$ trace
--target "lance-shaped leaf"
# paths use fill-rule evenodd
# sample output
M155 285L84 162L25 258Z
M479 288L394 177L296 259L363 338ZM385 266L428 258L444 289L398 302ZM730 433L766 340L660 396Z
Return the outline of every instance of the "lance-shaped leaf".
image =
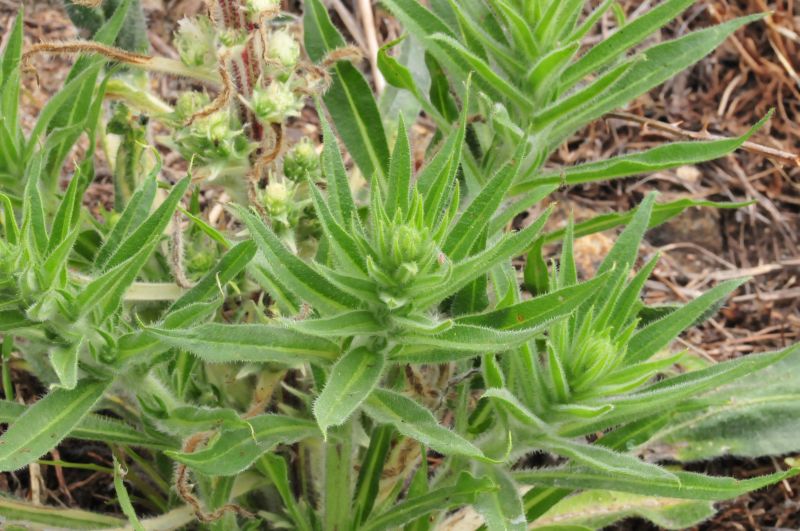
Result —
M0 439L0 471L14 471L34 461L54 447L73 430L90 411L110 385L110 381L84 381L71 390L56 388L29 408L12 423Z
M679 480L673 473L659 466L642 461L631 455L617 452L601 446L550 436L546 436L540 440L541 446L548 450L571 459L585 466L610 474L647 480L652 479L668 484L679 485Z
M268 260L270 266L283 283L291 290L319 310L334 313L344 310L356 308L360 306L359 300L342 291L334 286L323 276L304 261L289 251L269 227L252 213L240 206L237 210L241 219L246 225L259 248Z
M379 486L385 461L391 446L392 439L395 431L391 425L382 425L373 429L370 434L370 442L366 453L361 461L353 502L355 516L352 521L357 524L363 524L372 510L379 491Z
M617 58L641 42L649 35L656 31L669 22L694 3L694 0L667 0L636 19L625 25L608 38L594 46L564 73L561 82L564 87L570 87L585 76L611 63Z
M540 325L571 313L595 293L596 289L608 281L608 275L605 274L583 283L554 291L510 306L486 313L458 318L456 323L489 327L501 330L517 330Z
M567 422L559 428L559 433L564 436L574 436L583 435L647 417L673 409L682 401L730 382L741 376L767 367L800 350L799 344L780 351L761 354L754 354L737 359L715 364L703 369L693 371L648 385L635 393L591 401L587 405L611 405L615 408L597 419L587 419L583 421Z
M697 31L676 39L647 48L618 81L612 90L607 91L578 108L563 120L556 123L550 133L551 145L556 145L583 125L624 104L664 82L701 59L713 50L738 28L750 22L763 18L766 14L757 14L739 18L709 28Z
M476 80L481 88L496 97L504 97L525 113L531 113L534 109L534 104L525 94L510 82L502 77L487 63L481 58L473 53L455 39L447 35L438 34L430 36L426 42L436 41L449 55L459 58L461 62L468 64L479 76Z
M77 298L77 306L83 315L87 315L98 310L102 318L112 314L118 308L127 289L135 280L138 274L149 258L158 241L154 239L142 246L127 260L108 270L90 282L79 294Z
M404 345L424 346L436 349L484 353L509 350L530 340L544 330L548 322L541 322L536 326L532 326L519 330L499 330L491 328L466 324L456 324L444 331L437 334L427 334L419 335L409 334L403 335L401 340Z
M144 531L144 528L138 518L135 510L132 504L123 480L124 473L121 465L117 460L115 456L113 460L114 474L114 486L117 498L123 513L127 517L130 524L134 531Z
M500 241L481 252L453 265L451 281L434 289L426 289L417 300L419 307L423 308L427 305L440 301L458 291L480 275L487 273L496 265L521 254L532 245L552 211L552 206L529 226L513 234L504 236Z
M392 153L389 170L387 188L386 211L390 218L394 216L395 211L399 209L402 213L408 213L409 205L409 193L412 171L411 150L408 135L402 113L399 116L395 145Z
M729 499L800 474L800 469L793 469L745 480L739 480L728 477L707 476L702 474L680 471L673 472L678 481L657 477L632 477L627 475L606 473L591 469L576 467L564 467L551 469L534 469L514 473L515 480L523 484L545 485L561 488L607 490L626 492L649 496L659 496L686 499L715 501Z
M220 286L224 286L240 273L255 255L257 249L255 243L249 240L239 243L230 249L211 270L206 273L197 283L170 306L169 311L173 312L189 305L205 301L219 294Z
M44 526L38 528L51 529L103 529L120 528L125 525L125 520L107 515L76 509L46 506L5 496L1 496L0 501L0 515L4 521L8 523L7 530L16 528L12 523L21 522L37 524Z
M385 362L383 354L374 352L364 347L359 347L351 350L340 358L334 365L324 388L314 403L313 412L323 436L327 438L327 428L343 424L370 394L377 385L382 375Z
M339 223L345 226L350 222L352 216L356 209L349 185L347 173L342 158L337 139L325 115L321 112L320 119L322 126L324 143L322 157L322 167L326 180L330 208Z
M82 344L82 340L74 344L64 347L56 347L52 349L49 356L52 367L58 378L61 386L66 389L74 389L77 383L78 360L80 351Z
M337 358L340 352L339 345L322 338L306 334L281 326L261 324L230 324L212 323L197 327L185 329L148 328L148 332L169 345L189 351L208 362L217 363L252 362L258 363L273 362L294 365L305 362L325 364Z
M661 349L667 346L683 331L707 313L709 309L722 300L744 283L748 279L738 279L722 283L660 320L655 321L635 333L629 342L627 358L632 363L646 360L653 356Z
M458 261L464 259L473 247L474 243L485 229L491 218L495 214L516 176L524 154L520 148L515 155L516 161L505 166L495 175L472 201L449 232L442 250L453 260Z
M621 520L633 517L643 518L652 522L660 528L672 530L680 530L687 529L712 517L716 512L712 502L660 497L652 497L626 493L593 490L576 494L558 503L542 517L536 520L537 526L545 527L551 525L563 526L564 531L571 530L575 526L584 526L588 529L598 529L605 528Z
M280 415L266 414L249 419L250 427L223 431L220 436L212 440L207 447L195 452L167 451L167 455L179 462L187 465L196 471L211 476L226 476L238 474L249 467L264 453L278 444L289 444L302 439L319 435L319 430L313 421Z
M329 318L309 319L296 321L292 320L286 320L285 325L290 328L304 333L324 337L341 337L357 335L379 335L386 331L386 326L377 321L373 313L366 310L355 310L355 311L343 313Z
M665 144L643 152L617 156L605 160L568 167L555 171L540 174L515 184L512 188L511 194L520 194L537 187L556 184L563 185L574 185L609 180L641 174L645 174L686 165L696 164L721 157L739 148L770 119L774 111L771 111L746 133L740 137L715 140L675 142Z
M156 194L157 187L156 172L147 176L142 184L132 195L125 209L106 238L96 255L95 262L96 268L102 270L130 233L142 224L147 217Z
M309 181L308 184L315 210L328 242L331 246L339 263L353 274L364 276L367 272L365 259L355 239L335 218L328 205L315 185Z
M382 389L375 389L363 406L367 414L377 422L392 425L403 435L412 438L444 455L460 455L486 461L486 457L480 449L456 433L440 425L430 411L413 400L393 391Z
M121 243L105 263L96 264L97 269L105 269L112 268L124 261L145 245L160 237L173 215L179 202L189 186L191 179L187 176L175 185L163 203L140 225L128 236ZM145 189L142 207L146 204L148 193Z
M162 449L174 448L179 445L178 441L165 436L160 438L151 434L147 434L119 420L95 414L87 414L73 430L69 432L69 437L83 440L98 441L115 444ZM0 422L12 424L32 407L0 399Z
M756 457L800 452L800 413L797 406L800 395L800 348L793 353L775 364L759 371L748 374L720 388L698 397L700 401L708 402L706 406L693 411L671 415L643 446L662 455L682 461L693 461L724 456Z
M446 510L450 508L473 503L482 493L491 491L496 488L493 482L487 478L475 478L462 471L454 485L432 490L422 495L408 499L394 506L384 513L370 518L360 530L365 531L375 531L398 528L404 524L433 512Z
M359 70L347 61L337 61L333 67L331 85L324 97L325 104L330 112L334 123L345 144L364 175L369 177L373 175L385 176L388 170L389 150L379 111L370 87ZM329 54L345 46L344 39L332 23L325 7L320 0L311 0L305 4L304 33L306 50L313 61L320 62Z

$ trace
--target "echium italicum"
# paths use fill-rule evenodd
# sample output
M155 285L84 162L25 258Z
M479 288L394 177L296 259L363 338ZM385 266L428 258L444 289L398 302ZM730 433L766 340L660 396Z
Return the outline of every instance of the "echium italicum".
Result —
M570 134L699 60L747 19L724 23L629 53L691 4L691 0L665 0L598 43L584 37L615 2L607 0L591 11L585 1L432 2L430 11L415 0L382 0L417 40L405 39L404 54L425 47L424 80L382 49L376 61L388 83L408 91L437 129L418 172L403 117L389 142L381 109L321 0L306 0L302 35L276 0L210 1L208 13L179 23L175 41L180 60L152 57L122 38L136 0L109 0L105 6L71 5L91 27L92 41L35 44L23 52L23 21L19 15L0 61L0 328L2 341L0 419L10 425L0 438L0 473L32 466L64 438L107 443L111 465L90 471L114 481L115 514L55 508L0 496L0 518L46 527L166 529L429 530L471 520L492 530L521 531L531 526L594 530L635 514L668 528L687 528L714 514L714 503L795 476L797 468L745 480L699 474L641 459L641 455L681 457L695 440L704 458L731 448L750 456L766 424L739 421L785 392L764 398L763 369L792 376L798 347L711 364L669 347L682 331L716 310L743 280L724 281L682 306L649 307L640 295L659 258L637 263L646 230L693 205L721 205L690 200L662 203L651 193L631 212L605 215L554 230L546 200L557 187L671 168L729 154L764 123L741 137L679 143L565 168L544 168L550 152ZM20 80L37 53L83 53L28 135L19 125ZM580 280L573 250L574 238L624 225L624 229L592 278ZM150 93L134 69L189 77L205 89L185 92L169 103ZM114 185L114 206L96 207L88 196L98 144L104 150ZM149 143L154 140L186 158L188 175L173 181ZM27 405L15 396L14 379L24 372L39 381L48 393ZM311 137L288 141L287 126L306 115L321 126L323 146ZM89 150L61 191L62 169L82 134ZM39 460L42 478L54 467L83 469L62 452L59 461ZM774 438L768 451L797 452L796 437ZM560 243L559 259L546 265L542 251ZM160 121L168 133L153 139L152 122ZM105 57L128 66L107 68ZM712 421L725 429L696 429Z

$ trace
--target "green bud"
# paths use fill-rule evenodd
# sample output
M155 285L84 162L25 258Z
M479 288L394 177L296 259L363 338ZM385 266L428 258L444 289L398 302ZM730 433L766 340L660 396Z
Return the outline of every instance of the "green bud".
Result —
M185 18L179 21L179 27L175 37L175 45L183 63L190 67L201 67L212 68L216 65L217 57L216 29L210 19L204 16L199 16L192 20Z
M295 181L300 181L306 176L314 180L319 177L320 171L320 159L312 143L308 138L304 138L299 142L284 156L283 166L284 174L286 177Z
M268 42L268 57L278 62L285 67L290 68L295 66L300 56L300 48L298 43L288 30L284 29L280 29L272 32Z
M282 123L289 117L298 117L304 105L303 100L294 94L288 82L273 81L265 88L256 87L253 92L251 103L251 108L261 122L268 123Z
M180 94L175 106L175 114L177 119L181 122L185 122L188 120L195 114L210 103L210 99L206 93L192 91L188 91Z
M294 185L290 182L272 181L266 187L263 193L263 203L271 219L275 221L279 221L285 224L290 224L289 216L293 208Z
M280 9L280 0L247 0L245 6L248 17L250 21L258 21L264 13L273 13Z

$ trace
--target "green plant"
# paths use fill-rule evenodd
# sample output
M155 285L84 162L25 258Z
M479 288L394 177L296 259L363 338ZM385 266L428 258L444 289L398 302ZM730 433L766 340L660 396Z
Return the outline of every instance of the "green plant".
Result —
M703 415L717 395L740 378L798 357L798 347L698 368L690 353L670 354L669 345L683 330L712 313L742 281L724 282L684 306L661 309L657 320L639 295L658 258L635 270L641 240L647 228L677 214L695 202L657 203L651 194L635 210L544 233L549 210L517 233L507 229L517 214L545 198L557 182L532 170L542 132L506 137L510 149L492 161L475 156L473 106L507 101L486 91L485 69L469 62L476 75L455 83L462 106L437 110L440 135L416 176L409 135L401 118L390 151L377 105L343 40L318 0L305 4L305 58L286 29L264 29L280 19L275 2L250 0L229 11L231 2L213 4L212 17L182 22L177 43L183 62L176 64L111 48L131 2L125 2L95 34L96 43L62 43L34 51L94 53L77 60L67 84L46 106L27 140L18 125L18 91L23 60L21 15L0 63L0 173L3 238L0 242L0 332L4 333L0 419L10 425L0 439L0 471L11 471L32 464L66 437L105 442L113 449L113 468L103 470L113 482L120 511L133 529L173 529L193 524L210 529L432 529L453 510L473 506L490 530L559 524L563 528L597 528L634 514L671 528L683 528L714 514L713 503L796 475L798 468L748 480L703 475L643 461L630 451L660 437L674 416ZM221 181L239 202L229 210L243 225L224 232L205 219L189 175L171 186L159 178L158 156L148 165L135 164L148 147L137 114L147 110L175 132L166 143L190 160L194 182ZM86 215L82 199L94 172L91 151L62 193L56 182L67 153L82 133L115 153L116 211L98 220ZM740 146L745 138L677 145L569 170L587 181L719 156ZM216 98L188 91L173 105L135 92L110 69L101 77L104 56L147 70L174 69L219 88ZM120 527L126 522L116 516L43 507L2 496L0 511L10 521L84 528ZM594 278L579 282L572 250L576 236L626 224ZM282 124L300 111L306 94L316 97L323 134L321 158L308 138L285 150ZM534 252L526 270L537 290L532 297L524 290L511 260L552 241L562 241L562 257L548 268ZM30 406L14 402L11 369L32 373L50 391ZM368 183L362 186L347 173L334 126ZM385 71L407 80L402 67L383 54ZM108 95L125 102L104 116L102 100ZM263 77L236 78L236 71L258 69ZM536 98L557 97L541 88ZM108 135L120 136L116 152Z

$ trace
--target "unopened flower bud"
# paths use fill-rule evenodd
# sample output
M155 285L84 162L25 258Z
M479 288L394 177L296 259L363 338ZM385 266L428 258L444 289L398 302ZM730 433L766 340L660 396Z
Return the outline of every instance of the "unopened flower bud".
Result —
M271 33L268 44L268 57L278 62L285 67L290 68L296 65L300 55L300 48L298 43L288 30L282 29Z
M182 122L189 120L193 115L208 105L210 101L208 95L202 92L190 91L186 91L179 95L175 107L175 114L177 119Z
M263 201L266 209L270 217L274 220L281 221L288 224L288 215L291 209L292 203L293 189L290 183L278 181L273 181L266 185L263 196Z
M288 83L274 81L265 88L254 88L251 105L253 111L260 121L267 123L280 123L284 121L289 117L294 117L299 116L304 104L301 98L295 95Z
M245 7L249 20L254 21L258 21L264 13L277 13L280 8L280 0L247 0Z
M284 176L295 181L300 181L306 175L313 179L319 175L320 171L320 162L319 157L310 140L303 138L300 142L293 147L285 156L283 164Z
M216 30L208 17L199 16L192 20L185 18L179 21L179 28L175 36L175 45L183 63L190 67L202 67L213 68L217 61L216 38Z

